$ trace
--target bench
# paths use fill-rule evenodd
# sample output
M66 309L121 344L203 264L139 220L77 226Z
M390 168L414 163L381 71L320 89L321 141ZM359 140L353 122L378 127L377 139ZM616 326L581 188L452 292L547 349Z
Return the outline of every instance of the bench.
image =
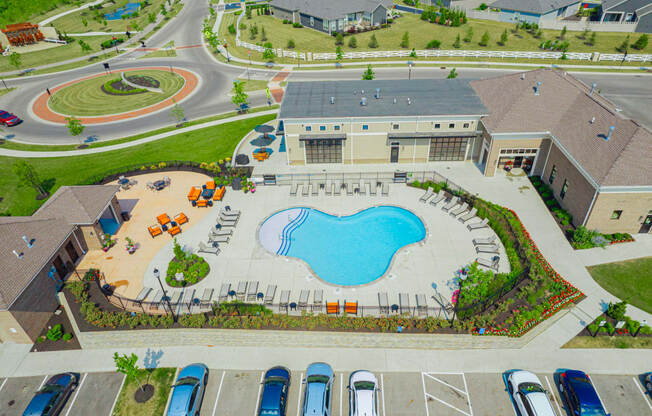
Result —
M344 311L347 314L352 314L357 315L358 302L346 302L345 300Z
M180 225L188 222L188 218L187 217L184 213L181 213L174 217L175 222Z
M220 201L222 200L226 190L226 186L222 186L215 191L213 198L214 201Z
M168 233L172 236L173 236L180 233L181 232L181 228L177 225L177 226L172 227L168 229Z
M189 201L195 201L199 199L200 195L202 190L200 188L196 187L192 187L189 192L187 197Z
M152 225L154 226L148 226L148 230L152 238L158 235L162 234L162 232L161 228L157 225Z
M335 302L327 302L326 305L326 310L327 314L339 314L339 308L340 310L339 301Z

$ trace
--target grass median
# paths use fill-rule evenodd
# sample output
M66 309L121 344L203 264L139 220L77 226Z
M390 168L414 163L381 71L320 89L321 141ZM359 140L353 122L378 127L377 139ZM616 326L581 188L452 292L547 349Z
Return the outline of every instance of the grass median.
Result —
M134 394L140 387L139 381L132 379L126 380L118 397L113 411L112 416L145 416L162 415L165 410L176 370L176 368L159 368L150 370L143 369L138 372L138 379L145 383L151 384L154 388L154 395L144 403L138 403L134 398Z
M602 264L594 266L588 267L588 271L597 283L603 288L615 296L625 301L630 304L646 311L652 314L652 257L646 257L633 260Z

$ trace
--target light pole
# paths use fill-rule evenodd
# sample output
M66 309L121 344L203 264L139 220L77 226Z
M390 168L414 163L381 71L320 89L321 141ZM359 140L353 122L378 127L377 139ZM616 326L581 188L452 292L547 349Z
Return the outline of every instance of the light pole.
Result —
M635 337L637 336L639 332L642 327L647 326L647 322L646 320L642 320L640 323L640 325L633 336Z
M409 68L408 80L412 79L411 78L411 69L413 64L412 61L408 61L408 70Z
M4 79L2 79L2 82L6 90L8 90L8 88L6 84Z
M161 282L160 277L160 273L159 271L156 267L153 272L154 275L158 281L162 291L163 291L163 297L166 301L174 322L176 322L176 317L173 310L170 302L170 298L167 295L167 293Z

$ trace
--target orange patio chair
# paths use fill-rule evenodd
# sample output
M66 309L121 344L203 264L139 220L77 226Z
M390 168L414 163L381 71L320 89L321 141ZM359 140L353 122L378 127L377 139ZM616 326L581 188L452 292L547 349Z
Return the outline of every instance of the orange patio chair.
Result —
M183 213L180 213L174 217L174 221L179 225L189 222L187 216Z
M173 236L180 233L181 232L181 228L177 225L177 226L169 228L168 231L168 233L172 236Z
M164 213L156 217L159 224L164 225L165 225L171 222L171 221L168 215Z
M357 314L358 302L346 302L345 300L344 312L348 314L358 315Z
M213 190L216 188L216 184L215 181L207 181L206 184L206 189Z
M213 198L214 201L220 201L222 200L226 190L226 188L227 187L223 186L221 187L215 191Z
M161 228L157 225L156 224L154 225L148 226L148 230L152 238L153 238L156 236L161 234L162 232Z
M201 194L201 188L196 187L192 187L189 192L188 195L188 200L190 201L194 201L198 200Z
M197 200L196 202L196 206L199 207L207 207L208 203L208 201L206 200Z
M340 305L339 304L339 300L336 302L326 302L326 310L327 314L339 314Z

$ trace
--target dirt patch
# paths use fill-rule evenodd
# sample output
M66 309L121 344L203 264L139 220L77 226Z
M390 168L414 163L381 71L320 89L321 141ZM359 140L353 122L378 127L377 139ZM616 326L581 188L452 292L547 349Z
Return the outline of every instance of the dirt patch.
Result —
M32 347L31 352L55 351L70 350L75 350L82 349L73 331L72 326L64 309L60 306L52 315L39 335L39 339L44 341L35 343ZM47 334L48 330L58 324L61 325L64 333L71 333L73 336L71 340L67 341L62 340L52 341L47 338Z
M154 393L155 390L153 385L149 384L146 384L141 387L137 389L134 395L134 400L138 403L144 403L148 401L149 399L153 397Z

